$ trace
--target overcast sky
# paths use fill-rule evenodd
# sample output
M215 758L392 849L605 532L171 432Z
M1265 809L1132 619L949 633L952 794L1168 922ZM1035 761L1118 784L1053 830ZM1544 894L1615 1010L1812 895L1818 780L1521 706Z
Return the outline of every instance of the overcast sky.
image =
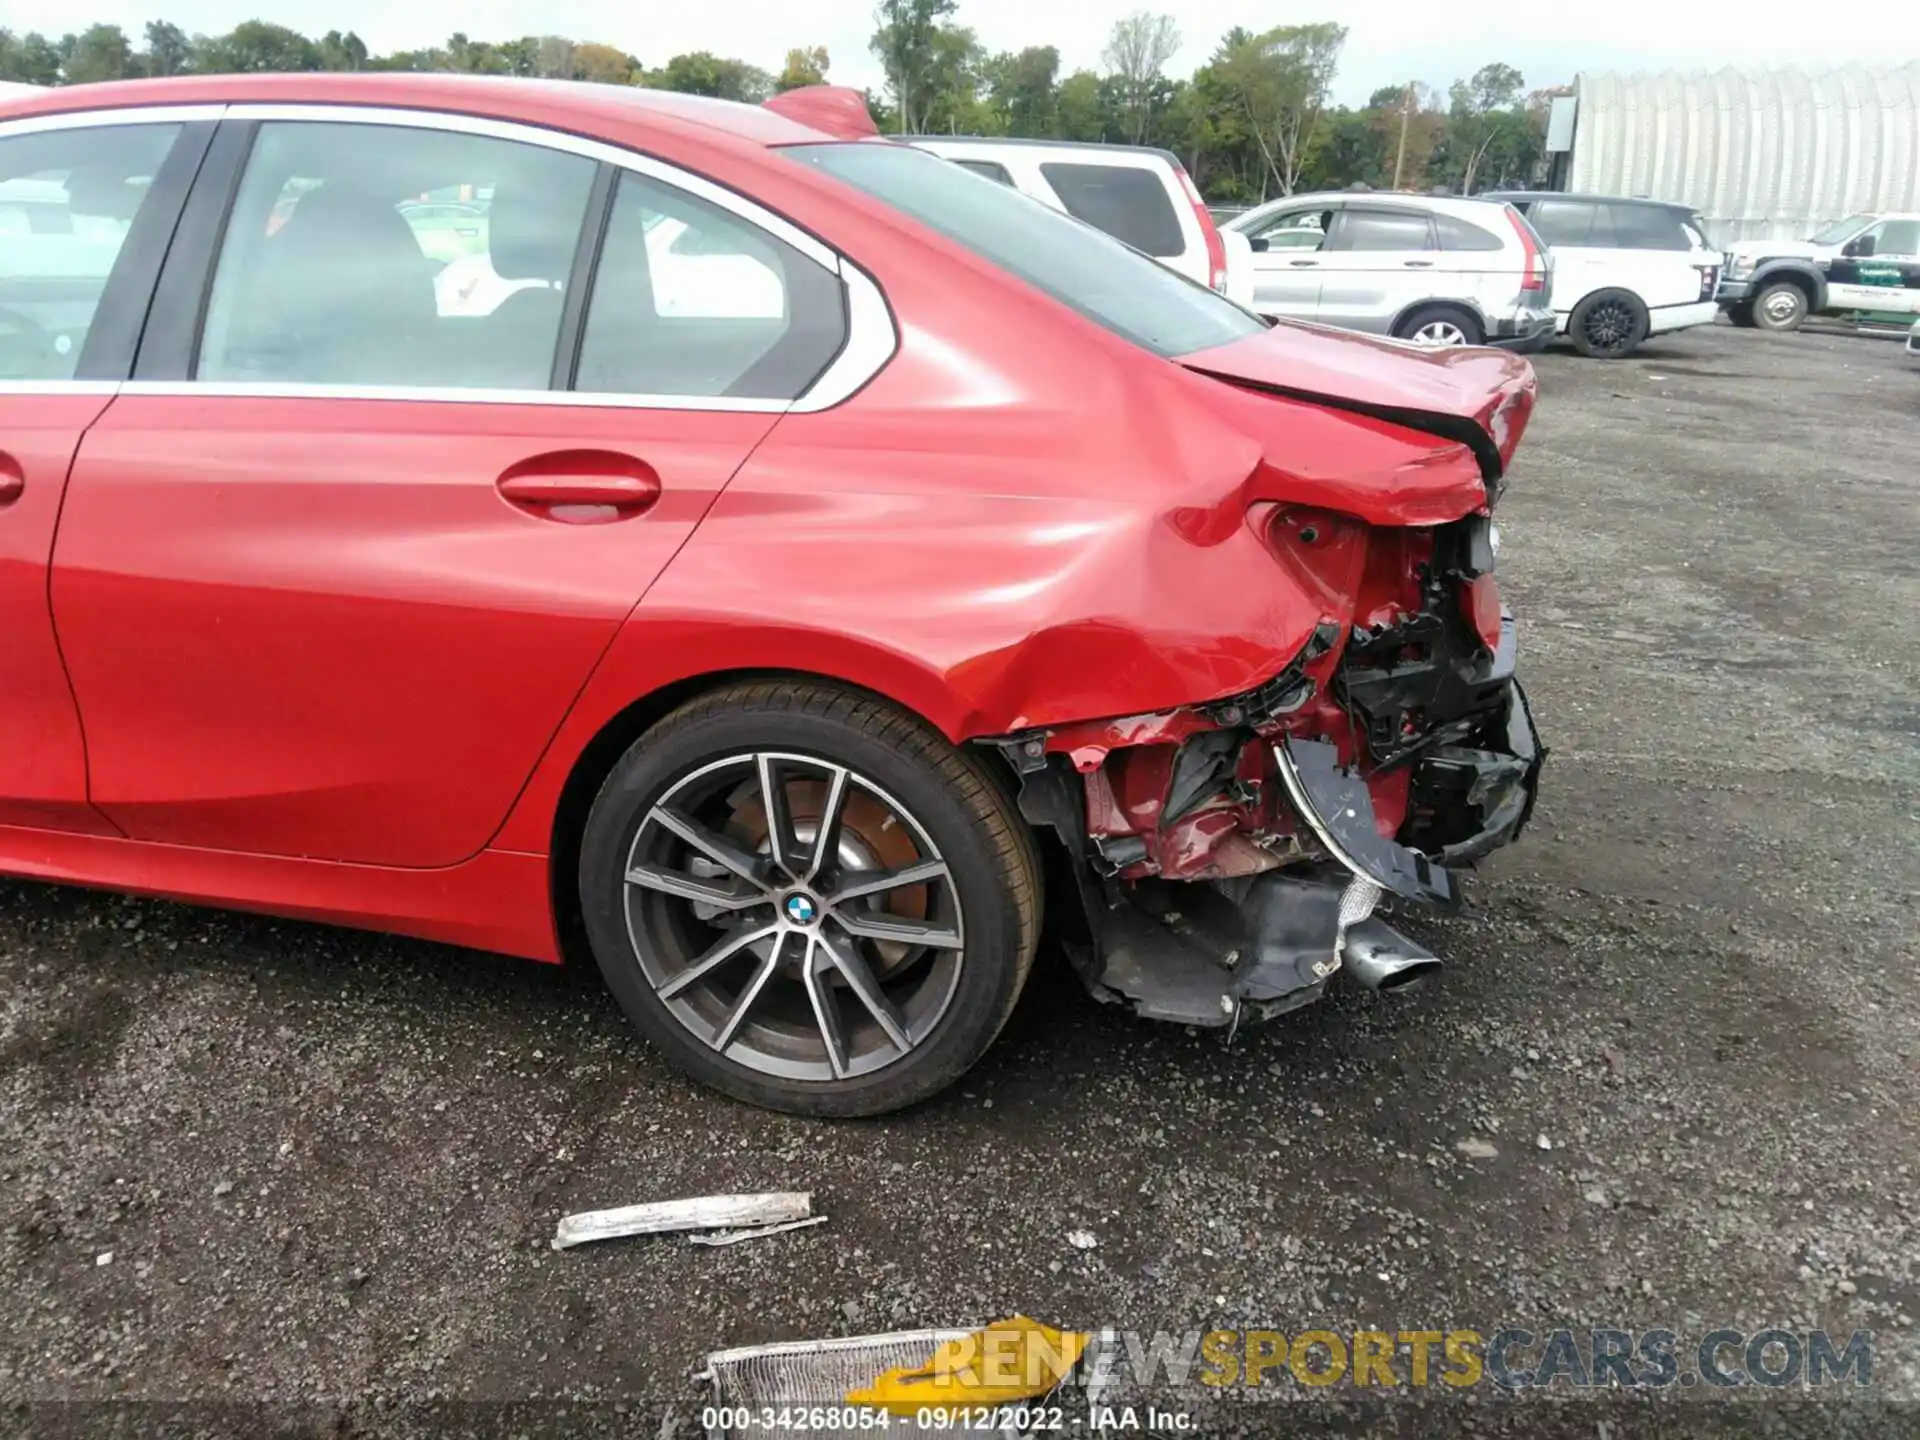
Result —
M1148 0L1146 8L1179 13L1186 44L1169 71L1183 76L1205 60L1221 34L1237 23L1256 30L1280 24L1343 18L1350 31L1336 86L1337 99L1356 103L1379 86L1415 78L1441 86L1493 59L1519 67L1530 88L1568 81L1581 69L1714 68L1724 64L1899 63L1920 57L1920 3L1879 6L1857 13L1861 23L1837 26L1761 25L1752 11L1720 4L1675 5L1669 0L1620 0L1578 9L1522 0L1373 0L1361 6L1332 0L1277 5L1254 0ZM147 20L165 17L189 31L220 32L249 17L267 19L315 34L334 28L357 31L375 52L437 44L456 28L476 39L498 40L533 33L556 33L613 44L656 66L677 52L707 49L777 70L788 47L819 44L830 49L832 80L878 88L880 75L866 48L873 28L871 0L648 0L615 4L586 0L334 0L325 7L271 0L3 0L0 26L64 33L98 20L120 24L136 39ZM973 26L990 50L1052 44L1062 53L1063 71L1097 66L1112 21L1141 5L1139 0L960 0L958 22Z

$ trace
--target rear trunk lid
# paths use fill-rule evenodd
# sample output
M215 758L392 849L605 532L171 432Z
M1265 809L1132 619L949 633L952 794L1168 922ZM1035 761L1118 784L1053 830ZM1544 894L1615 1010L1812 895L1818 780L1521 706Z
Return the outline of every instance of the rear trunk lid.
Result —
M1538 390L1533 370L1524 358L1484 346L1433 350L1300 322L1281 321L1266 331L1221 346L1180 356L1178 364L1231 385L1364 415L1461 443L1473 451L1490 492L1495 488L1524 432Z

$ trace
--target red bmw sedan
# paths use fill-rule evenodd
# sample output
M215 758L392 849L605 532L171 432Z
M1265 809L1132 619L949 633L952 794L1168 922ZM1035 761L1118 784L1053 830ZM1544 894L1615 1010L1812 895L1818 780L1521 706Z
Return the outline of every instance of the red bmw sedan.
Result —
M590 953L635 1026L695 1077L754 1103L822 1116L882 1113L939 1091L976 1062L1011 1013L1044 934L1101 998L1183 1024L1233 1026L1307 1004L1342 976L1382 989L1423 977L1439 962L1374 914L1378 904L1452 904L1458 867L1514 837L1528 817L1544 753L1514 673L1514 628L1496 593L1494 505L1536 393L1527 362L1491 349L1432 352L1259 318L1101 234L947 162L859 131L829 93L788 97L782 112L615 87L452 77L287 75L141 82L53 91L0 106L0 871L366 927L547 961Z

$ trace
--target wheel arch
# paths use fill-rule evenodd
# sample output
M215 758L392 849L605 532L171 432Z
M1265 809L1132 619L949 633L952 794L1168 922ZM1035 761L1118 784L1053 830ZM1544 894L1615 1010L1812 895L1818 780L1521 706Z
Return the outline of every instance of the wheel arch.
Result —
M1450 310L1467 316L1479 327L1483 338L1492 333L1494 327L1490 319L1473 299L1425 298L1409 303L1396 313L1389 325L1387 334L1398 337L1403 326L1413 317L1421 312L1435 310Z
M596 796L622 754L670 713L703 695L737 684L758 681L790 681L832 686L888 704L950 738L950 732L923 708L895 695L832 674L781 666L735 666L686 675L643 693L605 718L576 750L559 781L547 827L548 885L555 935L562 960L590 962L577 879L582 833Z
M1557 315L1564 313L1568 318L1585 301L1603 293L1617 292L1632 298L1650 313L1652 308L1641 294L1631 286L1617 283L1595 283L1571 298L1565 298L1558 292L1556 275L1556 288L1552 294L1552 305Z
M1749 302L1758 296L1763 287L1780 282L1793 283L1807 295L1810 313L1816 313L1826 308L1827 300L1825 278L1813 267L1792 261L1777 261L1759 267L1749 283Z

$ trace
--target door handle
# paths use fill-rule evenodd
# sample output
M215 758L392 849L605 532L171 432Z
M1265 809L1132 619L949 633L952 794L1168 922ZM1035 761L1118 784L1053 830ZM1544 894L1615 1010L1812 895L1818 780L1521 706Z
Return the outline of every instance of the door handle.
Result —
M1407 268L1431 268L1433 262L1424 260L1407 260L1402 262L1403 266Z
M576 464L556 463L549 468L537 461L530 468L511 470L496 481L497 492L512 505L540 518L578 524L630 518L647 510L661 497L661 482L651 468L621 456L566 456ZM603 463L609 467L599 474Z
M24 491L24 474L10 456L0 454L0 509L8 506L20 499Z
M1297 260L1289 261L1290 266L1297 268L1304 268L1315 267L1319 264L1317 260Z

